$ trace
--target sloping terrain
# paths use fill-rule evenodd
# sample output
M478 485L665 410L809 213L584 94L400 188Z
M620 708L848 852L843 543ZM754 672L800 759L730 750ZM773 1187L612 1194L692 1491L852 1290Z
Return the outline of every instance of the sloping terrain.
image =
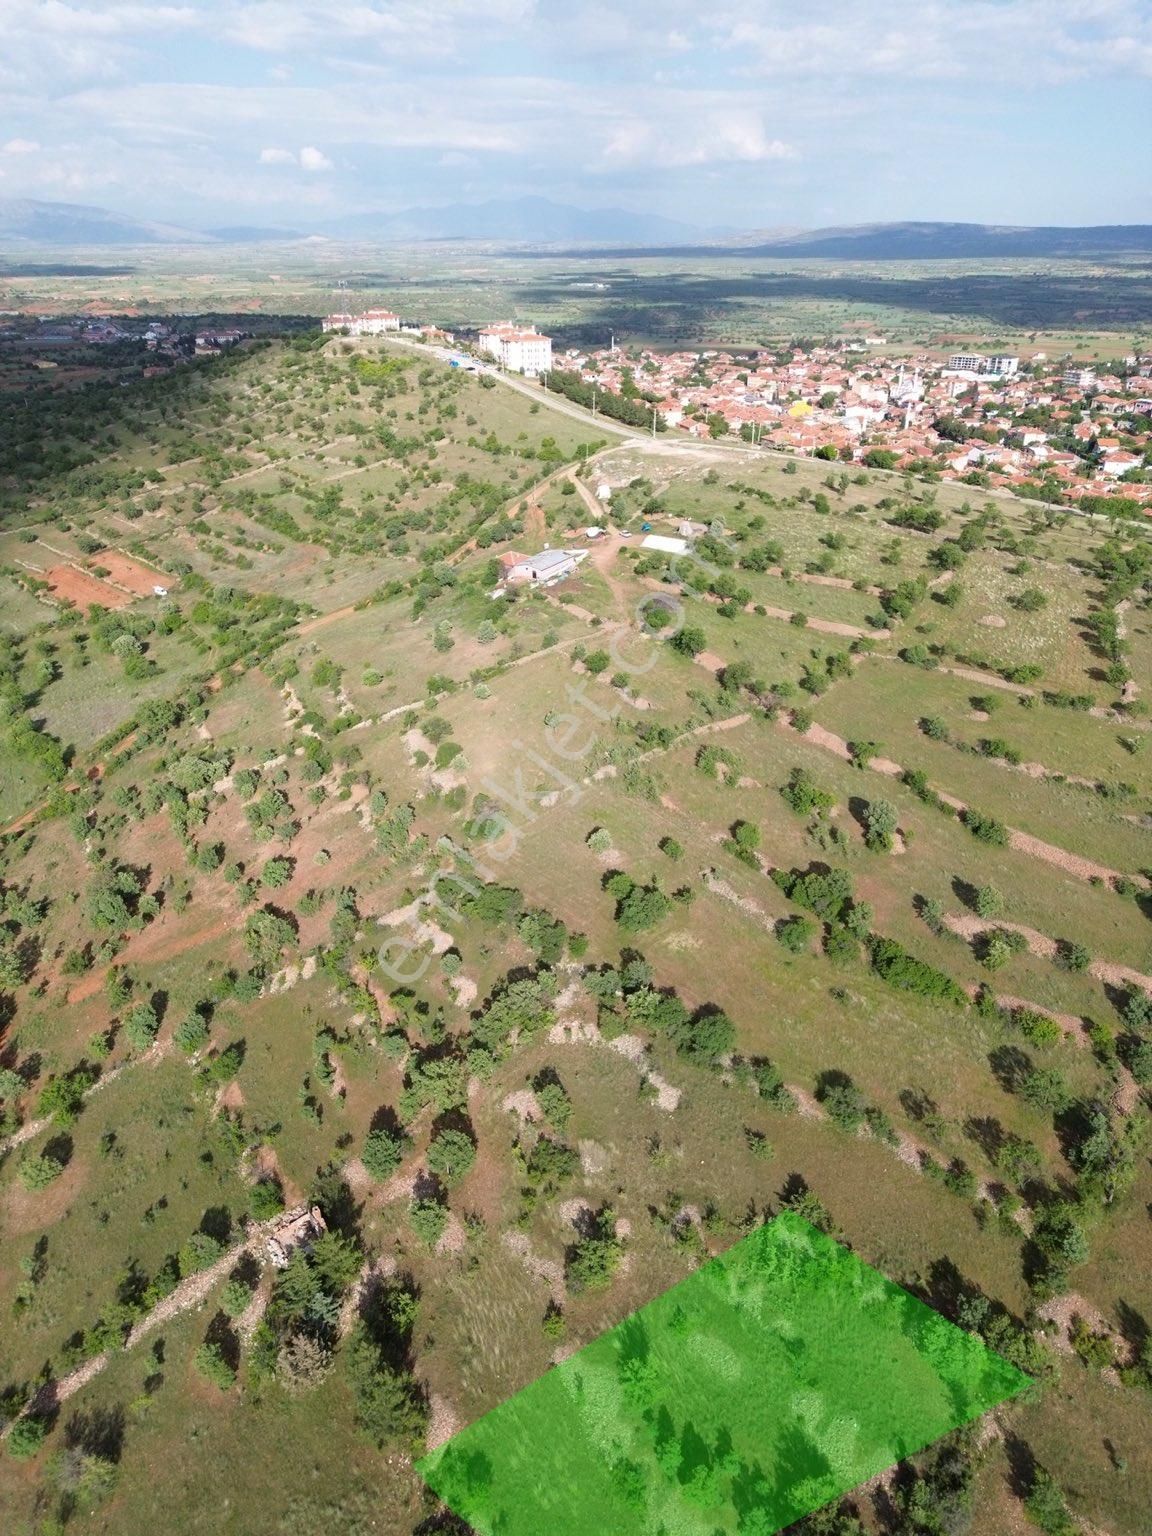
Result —
M308 339L259 345L128 389L29 396L4 427L0 551L4 720L0 1226L1 1500L13 1531L453 1531L411 1462L783 1208L795 1210L1035 1377L1033 1392L800 1529L825 1533L1025 1530L1028 1507L1072 1510L1073 1529L1137 1536L1152 1505L1148 1085L1152 1078L1152 798L1147 715L1152 550L1139 529L1099 527L1048 508L821 463L654 441L604 443L595 427L407 350ZM612 486L608 533L565 581L496 595L503 555L587 548L586 479ZM280 1213L317 1206L329 1231L277 1269L269 1256ZM63 564L117 595L84 611L60 605L46 574ZM708 528L685 558L643 548L640 523L671 533L686 517Z

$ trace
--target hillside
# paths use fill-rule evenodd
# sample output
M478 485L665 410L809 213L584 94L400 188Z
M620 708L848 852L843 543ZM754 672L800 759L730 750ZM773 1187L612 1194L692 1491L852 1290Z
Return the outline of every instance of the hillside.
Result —
M996 259L1000 258L1071 259L1148 253L1152 248L1152 225L1117 225L1086 227L1018 227L963 223L903 222L824 229L772 237L762 243L750 235L740 246L749 254L780 254L794 257L872 260Z
M1023 1530L1029 1488L1098 1532L1138 1536L1152 1506L1152 1250L1147 1115L1152 1069L1152 776L1146 703L1152 683L1152 546L1143 534L959 486L721 446L606 438L598 424L401 347L304 337L255 343L154 379L11 396L0 434L0 897L0 1343L0 1500L13 1531L418 1534L464 1530L423 1486L411 1463L783 1209L800 1214L1033 1377L1022 1396L793 1531L822 1536ZM587 552L566 580L495 597L503 557L547 549ZM269 1258L282 1212L316 1206L329 1230L281 1270ZM671 536L686 519L698 526L688 558L642 547L643 523Z
M26 199L0 199L0 242L17 245L44 246L133 246L195 242L205 237L185 228L121 215L97 206Z

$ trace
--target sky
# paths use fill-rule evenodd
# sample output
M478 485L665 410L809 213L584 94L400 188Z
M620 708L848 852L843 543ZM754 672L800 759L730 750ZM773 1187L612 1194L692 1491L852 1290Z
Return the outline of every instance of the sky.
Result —
M1152 137L1152 0L713 0L217 0L135 3L118 0L0 0L0 195L98 204L124 213L196 226L257 223L322 229L326 221L365 211L537 195L588 208L621 207L709 227L774 228L910 219L1063 224L1152 222L1152 177L1140 168Z

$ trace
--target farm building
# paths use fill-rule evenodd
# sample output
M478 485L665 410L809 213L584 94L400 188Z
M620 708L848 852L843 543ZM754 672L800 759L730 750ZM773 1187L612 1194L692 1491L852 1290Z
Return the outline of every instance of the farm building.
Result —
M671 554L686 554L689 547L687 539L656 534L647 534L641 542L641 547Z
M506 581L513 584L529 582L547 586L572 574L587 556L588 550L571 550L547 549L536 555L516 557L514 562L505 565L504 574ZM502 565L509 557L503 556Z

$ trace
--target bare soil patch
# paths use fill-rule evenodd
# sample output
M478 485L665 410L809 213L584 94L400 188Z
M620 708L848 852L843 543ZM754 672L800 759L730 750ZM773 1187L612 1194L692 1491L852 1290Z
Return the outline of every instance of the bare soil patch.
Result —
M72 601L78 608L85 609L92 603L108 609L117 609L127 606L131 601L130 594L121 591L74 565L66 564L50 568L45 575L52 593L59 599Z
M178 578L153 569L118 551L112 550L101 550L91 561L108 570L109 580L139 596L153 596L153 588L158 585L168 588L178 585Z

